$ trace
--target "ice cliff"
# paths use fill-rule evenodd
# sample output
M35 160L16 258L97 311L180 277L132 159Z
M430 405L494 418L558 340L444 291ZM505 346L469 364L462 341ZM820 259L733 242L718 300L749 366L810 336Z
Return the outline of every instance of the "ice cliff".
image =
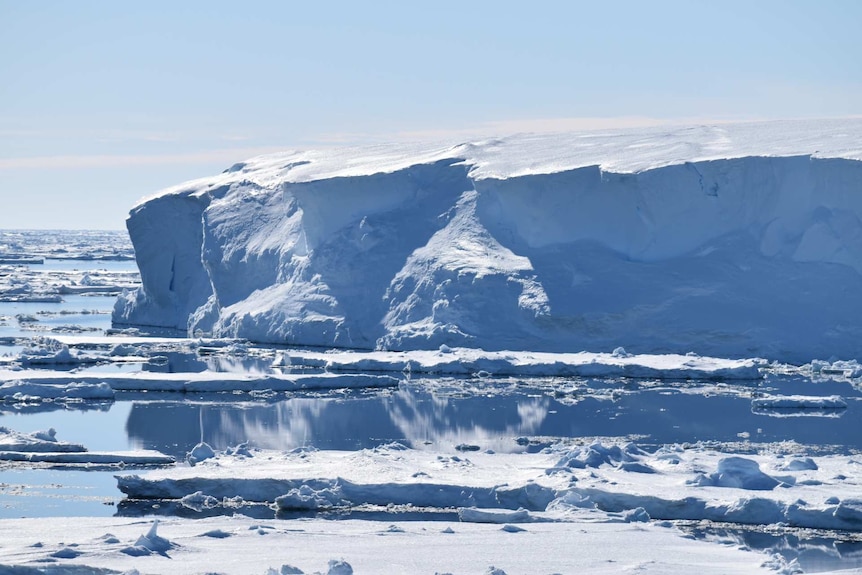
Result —
M629 352L694 352L725 357L758 356L789 361L832 357L862 358L862 119L819 121L786 121L674 128L519 136L454 145L399 144L285 153L259 157L234 166L219 175L169 189L134 206L127 222L142 277L142 287L119 298L112 317L116 324L154 326L275 343L362 348L408 349L462 346L501 350L604 351L623 345Z

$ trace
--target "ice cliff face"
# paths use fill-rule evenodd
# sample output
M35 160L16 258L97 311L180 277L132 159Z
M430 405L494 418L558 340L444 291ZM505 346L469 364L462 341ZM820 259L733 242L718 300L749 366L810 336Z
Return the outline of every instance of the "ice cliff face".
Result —
M744 124L680 129L516 137L455 146L400 145L279 154L257 158L217 176L170 189L134 207L127 223L142 276L143 287L119 298L113 315L116 324L148 325L274 343L365 348L409 349L454 346L548 351L607 350L621 345L631 352L688 352L724 356L758 356L791 361L833 356L859 359L862 349L862 120Z

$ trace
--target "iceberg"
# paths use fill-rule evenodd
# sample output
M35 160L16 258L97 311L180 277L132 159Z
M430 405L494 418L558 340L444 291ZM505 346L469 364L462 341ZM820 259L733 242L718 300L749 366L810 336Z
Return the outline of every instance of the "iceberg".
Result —
M862 119L779 121L542 135L524 134L463 144L410 143L288 152L263 156L236 164L221 174L169 188L133 206L127 222L143 285L120 296L113 311L114 324L171 328L192 336L237 337L260 343L386 350L436 350L451 347L559 352L612 350L620 345L633 354L695 353L718 357L757 357L801 363L820 357L858 358L862 353L862 158Z

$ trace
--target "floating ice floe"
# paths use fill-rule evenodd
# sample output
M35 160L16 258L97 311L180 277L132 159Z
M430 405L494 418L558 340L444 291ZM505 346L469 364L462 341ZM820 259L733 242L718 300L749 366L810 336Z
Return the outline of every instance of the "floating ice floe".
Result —
M49 452L85 452L86 448L82 445L63 442L56 439L56 430L52 428L45 431L39 431L31 433L23 433L12 430L6 427L0 427L0 450L7 452L28 452L32 453Z
M619 356L591 353L558 354L523 352L488 352L458 348L445 352L356 352L344 351L318 352L297 350L279 353L277 357L282 367L249 370L239 366L232 372L226 355L208 353L189 356L204 368L195 371L169 370L127 371L116 373L74 373L49 369L54 364L79 361L88 364L102 361L116 363L145 362L153 366L170 361L162 353L171 353L164 343L157 349L151 344L123 343L101 351L88 350L85 356L70 350L66 344L56 343L56 351L41 347L38 353L27 355L27 370L6 361L7 370L0 369L0 380L6 380L9 388L0 387L0 392L9 400L24 398L75 398L110 399L110 391L211 392L273 392L324 389L391 387L416 375L467 375L482 378L506 376L539 377L624 377L672 380L752 380L761 378L765 363L757 359L734 360L685 356ZM256 357L272 352L263 348L255 348ZM189 344L175 341L171 344L177 350ZM84 336L82 342L98 340ZM207 364L218 369L206 369Z
M213 503L240 496L244 501L266 503L283 510L316 512L334 508L374 507L391 508L458 509L462 521L512 523L576 520L586 511L608 514L606 520L636 522L647 520L705 520L745 524L779 523L795 527L862 531L862 483L845 473L862 465L850 456L797 457L778 455L734 455L703 448L665 448L649 453L631 444L594 444L568 448L556 446L534 454L497 454L475 453L465 457L382 448L352 452L298 450L290 453L255 451L252 457L215 456L192 467L152 471L146 476L131 475L117 476L119 488L130 498L178 500L193 494L196 498L211 497Z
M154 451L146 450L110 452L90 452L83 445L59 441L53 428L32 433L22 433L0 426L0 461L55 466L87 467L100 466L116 467L121 466L160 466L174 464L174 458Z
M847 402L838 395L826 396L778 395L767 395L759 397L752 398L752 411L759 414L775 417L841 417L847 408Z
M45 401L102 400L113 400L115 396L114 390L106 382L79 382L43 383L22 382L17 380L11 380L0 385L0 399L6 402L19 403L29 403Z
M558 353L503 351L489 351L467 348L449 348L444 351L368 352L336 351L321 353L299 350L282 353L279 357L281 365L319 367L333 371L399 372L464 375L485 374L494 375L582 377L631 377L665 379L757 379L762 377L761 369L767 367L767 362L760 359L727 359L675 354L657 355L583 352L573 353Z

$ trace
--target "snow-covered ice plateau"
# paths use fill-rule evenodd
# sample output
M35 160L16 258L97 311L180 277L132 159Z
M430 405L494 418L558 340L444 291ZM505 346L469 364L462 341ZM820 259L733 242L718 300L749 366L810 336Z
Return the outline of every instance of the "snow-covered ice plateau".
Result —
M469 347L489 350L604 351L622 345L632 353L682 353L804 362L821 357L857 358L862 328L862 224L862 119L781 121L546 135L522 135L462 144L405 144L292 152L258 157L235 165L221 174L173 187L135 205L127 222L142 277L142 286L121 296L114 310L114 323L172 328L184 332L279 344L393 350Z

